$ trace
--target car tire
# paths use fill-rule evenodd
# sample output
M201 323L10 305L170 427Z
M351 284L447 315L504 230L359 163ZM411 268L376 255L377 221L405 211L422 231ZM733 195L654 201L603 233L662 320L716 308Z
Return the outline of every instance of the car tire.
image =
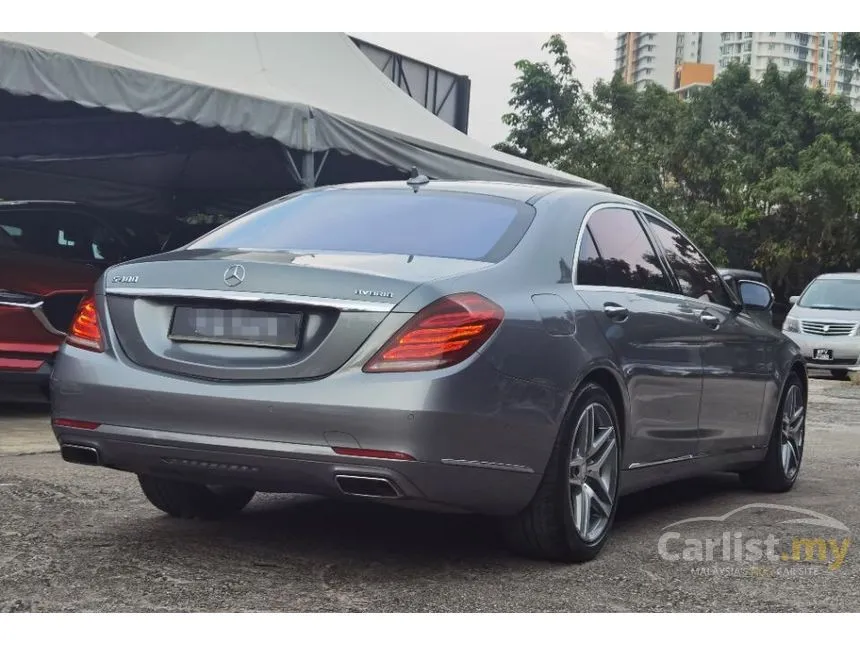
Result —
M766 455L763 461L753 468L740 473L742 482L751 488L764 492L780 493L789 491L795 484L801 467L805 437L806 404L803 385L800 378L795 374L791 374L784 387ZM789 462L793 461L793 468L786 468L786 450L793 455L788 457ZM799 420L791 422L789 417L800 414ZM791 443L790 447L786 449L786 443Z
M155 476L140 474L138 479L145 496L156 508L173 517L188 519L197 518L207 520L223 519L237 514L243 510L255 495L255 490L238 487L214 487L196 483L179 481Z
M833 377L839 380L845 380L848 376L849 373L848 370L831 370L830 372Z
M604 389L593 383L587 383L578 392L570 412L561 428L539 488L528 507L517 515L508 519L505 527L507 540L511 549L524 556L539 559L574 563L589 561L597 556L607 541L617 511L621 460L621 432L614 403ZM578 449L583 428L580 424L588 410L595 411L593 415L611 423L610 434L603 432L604 442L595 453L595 459L604 458L603 469L614 468L612 491L602 489L599 503L593 496L588 504L598 504L591 512L598 509L602 523L593 537L580 531L581 521L574 514L585 506L578 502L587 484L591 482L589 490L598 490L599 485L579 471L578 461L586 454ZM591 513L587 511L580 517L586 516L586 526ZM572 483L583 479L581 487ZM612 502L606 514L606 502ZM596 445L598 432L593 434ZM585 471L589 468L586 457Z

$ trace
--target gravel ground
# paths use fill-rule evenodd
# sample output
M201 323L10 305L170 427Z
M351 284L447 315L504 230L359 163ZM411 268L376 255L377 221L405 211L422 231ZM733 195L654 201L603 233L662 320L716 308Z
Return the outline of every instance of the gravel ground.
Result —
M833 538L842 546L860 526L857 484L860 473L860 389L825 379L813 381L803 472L793 492L777 496L756 495L742 489L733 475L717 476L668 486L623 499L611 541L596 561L575 567L523 560L506 553L491 521L481 518L411 512L379 506L333 502L298 496L258 496L239 519L220 523L170 521L146 503L132 475L63 463L55 452L39 452L50 445L45 414L30 408L0 410L0 611L716 611L860 611L860 566L851 546L841 566L818 562L778 562L757 566L727 562L671 562L659 557L657 543L667 524L698 516L721 516L744 505L761 502L799 507L830 516L851 531L778 522L804 516L784 509L748 508L719 523L699 522L676 527L687 538L719 538L725 530L751 537L777 536L783 551L794 536Z

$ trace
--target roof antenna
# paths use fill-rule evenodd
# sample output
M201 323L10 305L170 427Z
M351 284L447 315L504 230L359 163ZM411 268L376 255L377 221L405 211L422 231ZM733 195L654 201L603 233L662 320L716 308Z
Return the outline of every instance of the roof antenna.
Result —
M417 167L413 166L410 172L410 176L408 180L407 179L407 184L412 187L414 193L418 192L419 188L425 185L430 181L428 177L424 175L419 174Z

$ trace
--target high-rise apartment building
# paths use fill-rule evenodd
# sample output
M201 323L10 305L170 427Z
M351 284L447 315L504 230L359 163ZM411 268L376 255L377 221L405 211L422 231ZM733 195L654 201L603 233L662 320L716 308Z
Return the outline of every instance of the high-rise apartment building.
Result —
M721 32L717 73L725 68L732 62L739 62L749 65L753 77L758 79L762 77L770 63L775 64L781 72L789 72L798 68L806 71L806 82L809 87L822 87L827 94L847 96L853 108L860 109L860 70L841 53L841 32Z
M841 54L841 32L627 32L618 34L615 52L615 70L621 72L624 79L640 89L648 82L653 82L687 97L696 89L708 84L733 61L749 65L753 78L760 79L770 63L776 64L780 71L787 72L797 68L806 70L808 87L822 87L829 95L846 95L855 109L860 109L860 69Z
M617 35L615 54L615 71L621 71L624 80L640 89L651 81L669 89L693 83L710 83L713 79L716 63L720 53L720 34L716 32L624 32Z

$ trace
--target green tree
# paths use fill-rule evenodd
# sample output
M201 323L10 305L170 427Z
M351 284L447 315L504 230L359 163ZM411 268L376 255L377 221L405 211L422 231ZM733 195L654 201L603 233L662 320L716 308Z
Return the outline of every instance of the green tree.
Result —
M599 80L589 92L577 81L564 39L554 34L543 47L550 55L550 63L517 61L518 79L512 86L511 111L503 117L511 133L497 148L603 183L615 191L650 204L676 221L717 263L761 269L777 291L795 292L820 271L857 268L860 257L860 118L844 99L827 97L821 89L808 89L803 69L784 74L771 65L760 81L753 80L747 67L733 64L711 84L686 102L653 84L638 92L618 76L607 82ZM842 47L850 47L852 39L846 36Z
M845 32L842 37L841 47L844 54L856 64L860 65L860 32Z

